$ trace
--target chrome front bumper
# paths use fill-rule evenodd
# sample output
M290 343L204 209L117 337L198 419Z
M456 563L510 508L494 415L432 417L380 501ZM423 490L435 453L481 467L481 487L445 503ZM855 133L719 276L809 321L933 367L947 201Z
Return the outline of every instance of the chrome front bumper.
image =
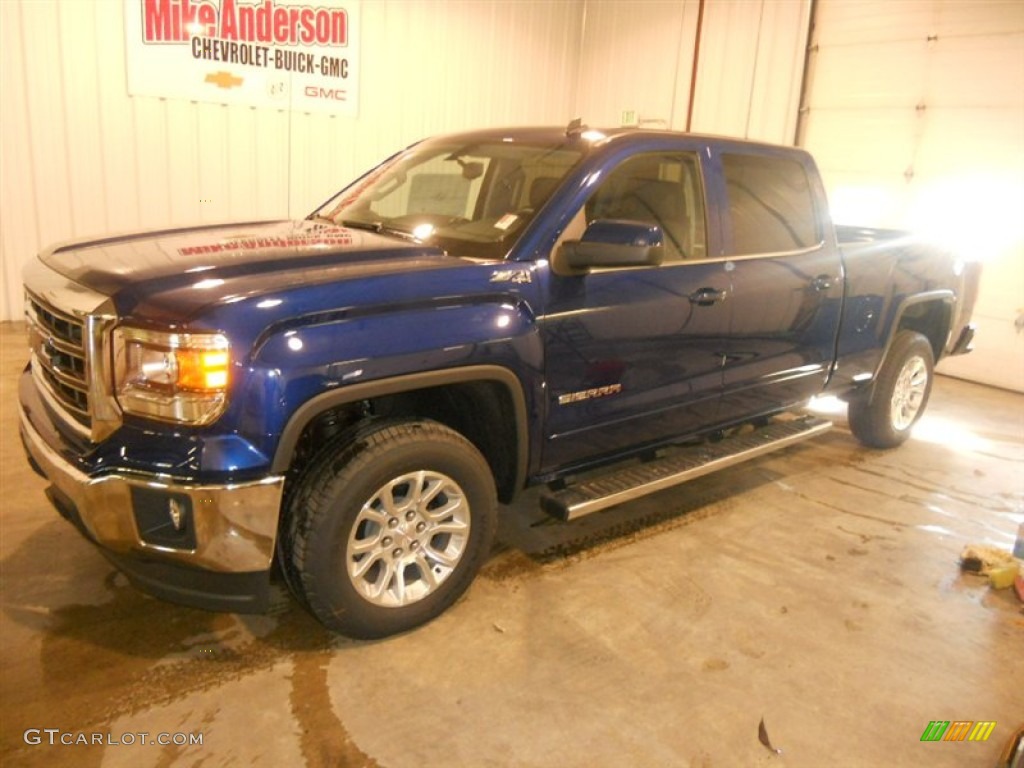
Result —
M255 482L227 485L187 485L159 475L145 476L112 474L93 478L81 472L51 447L35 427L30 414L22 402L20 426L23 443L34 468L53 485L48 495L55 506L87 536L140 588L173 601L218 610L247 611L262 610L267 600L270 567L274 552L284 477L274 475Z

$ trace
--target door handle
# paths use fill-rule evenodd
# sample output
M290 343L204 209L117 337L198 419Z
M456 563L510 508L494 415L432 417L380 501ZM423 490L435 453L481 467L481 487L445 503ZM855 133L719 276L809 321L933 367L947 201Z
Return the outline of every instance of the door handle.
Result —
M690 294L688 298L691 303L700 306L711 306L726 299L728 294L726 290L719 290L709 287L704 287Z
M823 274L816 277L810 283L812 289L816 291L826 291L832 288L834 281L832 276Z

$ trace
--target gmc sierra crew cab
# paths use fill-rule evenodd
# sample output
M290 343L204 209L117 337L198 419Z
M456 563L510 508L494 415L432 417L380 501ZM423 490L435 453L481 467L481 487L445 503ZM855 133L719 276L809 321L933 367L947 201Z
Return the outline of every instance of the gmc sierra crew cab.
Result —
M105 237L53 246L27 265L24 276L31 357L20 383L20 427L30 463L49 483L50 501L138 587L166 599L218 610L249 612L265 609L275 564L298 600L329 628L353 636L374 638L410 629L440 614L465 591L490 550L500 506L528 486L548 485L541 504L567 521L820 434L829 422L796 411L815 395L832 394L848 401L851 432L866 445L887 449L904 441L927 404L936 360L970 349L977 268L903 233L834 226L812 157L799 149L682 133L636 130L592 131L575 121L566 128L495 129L431 138L399 152L352 183L302 221L249 222Z

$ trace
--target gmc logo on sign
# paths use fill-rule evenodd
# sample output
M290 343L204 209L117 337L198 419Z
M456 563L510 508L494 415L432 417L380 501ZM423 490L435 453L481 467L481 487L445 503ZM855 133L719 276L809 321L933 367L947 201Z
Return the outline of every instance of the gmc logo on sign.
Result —
M337 101L347 101L346 90L342 89L326 88L315 86L306 86L304 92L307 97L317 99L323 99Z

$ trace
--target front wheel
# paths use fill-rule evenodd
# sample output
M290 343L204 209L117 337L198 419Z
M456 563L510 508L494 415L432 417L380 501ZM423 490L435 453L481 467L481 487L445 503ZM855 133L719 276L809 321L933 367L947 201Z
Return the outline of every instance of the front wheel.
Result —
M895 337L869 395L850 401L848 414L850 427L854 435L865 445L876 448L890 448L900 445L909 438L912 427L923 414L929 397L933 379L934 357L930 342L920 333L903 329Z
M496 493L489 465L476 448L461 435L436 422L418 421L372 427L323 456L304 477L303 486L293 497L284 549L290 585L317 618L329 628L353 637L373 638L408 630L432 619L449 607L468 587L489 552L496 525Z

